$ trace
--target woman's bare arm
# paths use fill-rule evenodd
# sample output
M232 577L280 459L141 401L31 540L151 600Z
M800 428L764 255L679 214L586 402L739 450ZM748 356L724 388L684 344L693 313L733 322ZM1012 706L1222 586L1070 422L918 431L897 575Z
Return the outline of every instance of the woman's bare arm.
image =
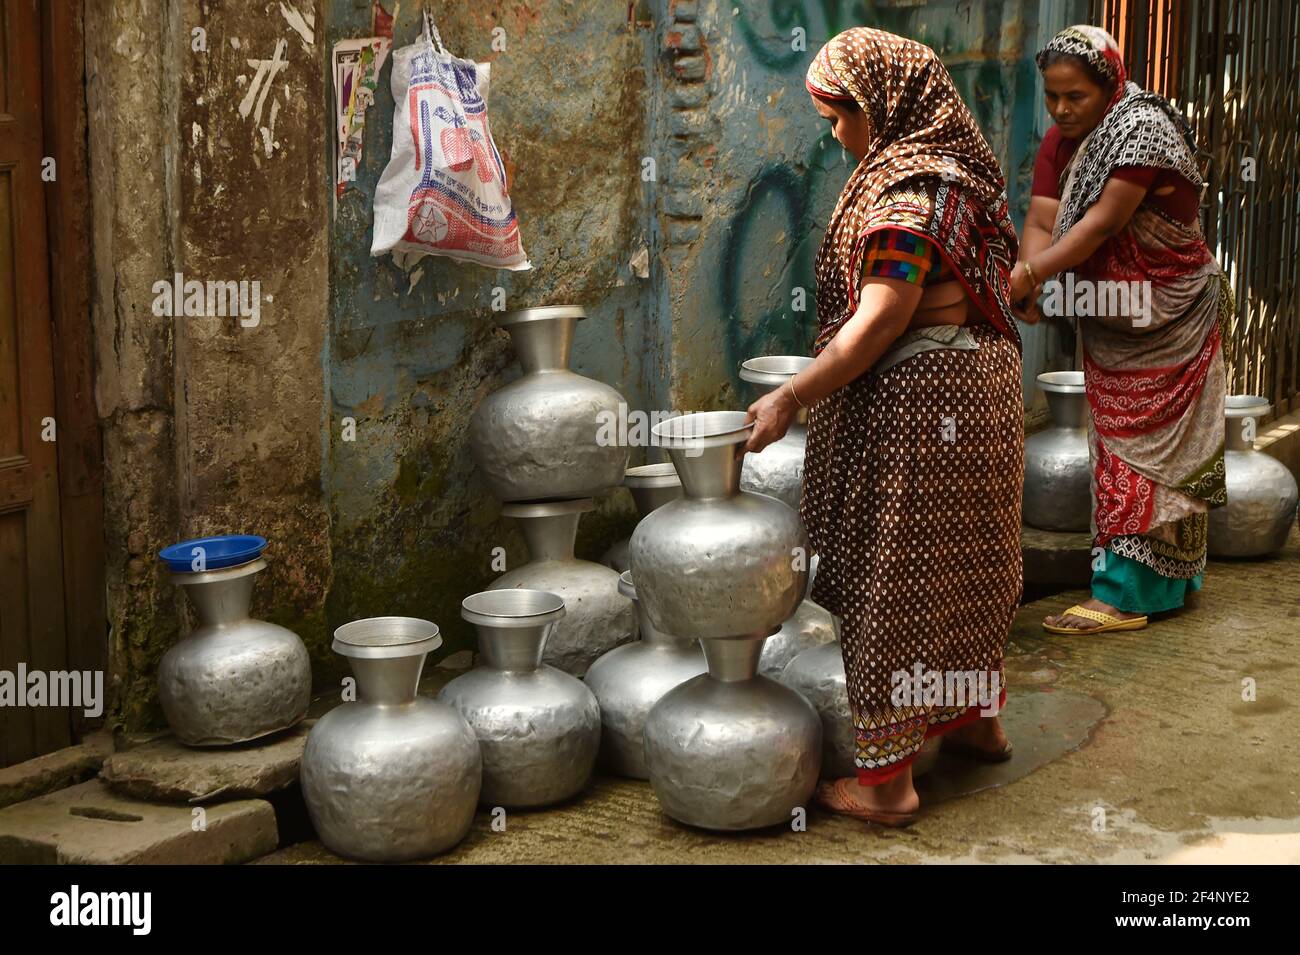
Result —
M1059 272L1071 269L1085 262L1105 240L1115 235L1127 225L1146 194L1147 187L1112 177L1106 184L1098 200L1085 214L1057 243L1042 250L1022 255L1022 261L1028 261L1034 274L1040 282Z
M1019 262L1030 259L1050 246L1052 234L1059 205L1059 200L1043 196L1032 196L1026 216L1019 252Z
M858 308L813 363L798 374L794 383L798 404L789 386L778 389L755 402L749 409L749 419L758 422L745 449L755 453L784 435L799 404L810 406L865 373L906 329L922 293L922 287L903 280L869 276L863 283Z

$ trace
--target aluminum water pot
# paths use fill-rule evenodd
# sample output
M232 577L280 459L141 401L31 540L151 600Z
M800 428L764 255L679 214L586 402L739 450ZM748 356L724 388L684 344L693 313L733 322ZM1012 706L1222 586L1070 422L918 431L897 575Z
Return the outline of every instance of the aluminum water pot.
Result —
M543 806L572 797L586 786L597 758L601 736L600 708L594 695L580 680L542 662L545 643L565 612L565 603L558 595L538 591L510 589L481 592L462 601L462 616L477 629L482 665L446 684L438 698L454 706L472 727L480 743L483 760L482 804L490 807L523 808Z
M800 409L783 437L756 454L747 454L741 476L741 486L744 490L773 495L798 512L803 490L803 474L807 433L807 409ZM792 377L812 364L813 358L797 356L770 356L750 359L742 363L739 378L754 385L758 397L785 386Z
M658 631L639 606L631 572L624 572L620 577L618 590L638 605L639 640L612 650L596 661L587 672L585 681L600 705L602 731L601 764L612 773L633 778L648 779L644 753L644 727L649 711L665 693L681 683L706 671L706 663L699 641L678 638Z
M504 502L593 496L620 484L630 451L619 433L627 404L617 390L567 369L576 325L586 315L581 307L561 306L507 312L495 320L510 334L524 374L481 401L470 422L470 452L496 498Z
M530 562L500 576L488 589L532 589L556 594L564 600L566 612L546 641L544 662L580 678L598 657L635 638L636 618L632 601L618 591L618 574L604 565L575 558L574 549L580 516L595 506L590 499L505 505L501 513L520 522L530 553Z
M627 469L622 485L630 490L640 520L657 508L682 496L681 483L671 462L664 462ZM621 574L630 569L630 536L617 542L602 556L601 562Z
M759 671L762 675L779 680L787 664L799 654L808 649L825 644L835 639L832 614L810 599L819 558L814 554L809 562L809 573L805 596L792 616L782 624L778 632L766 641L760 661Z
M738 636L767 638L795 612L807 585L808 540L796 511L774 497L742 491L739 485L743 456L736 456L752 430L744 412L725 411L686 415L664 421L651 430L669 454L682 482L684 497L653 511L636 527L631 544L632 575L649 618L659 630L683 637L702 639Z
M842 778L856 775L856 734L846 688L846 674L840 641L834 641L806 650L789 662L780 678L782 683L798 692L810 702L821 718L823 734L822 776L829 779ZM914 777L923 775L932 768L939 754L940 737L933 737L925 742L912 764Z
M254 577L267 567L266 560L261 557L241 565L198 572L172 573L172 581L183 587L200 623L195 629L166 652L159 666L159 693L165 719L179 741L189 746L222 746L253 740L295 725L305 716L311 698L311 668L308 652L298 636L286 628L248 616Z
M1052 418L1052 426L1025 439L1024 459L1023 522L1031 527L1053 531L1088 531L1091 525L1093 505L1090 484L1091 472L1087 432L1088 411L1083 371L1059 371L1040 374L1036 377L1046 397Z
M483 767L478 742L468 723L452 707L416 694L426 655L442 645L437 626L429 621L403 617L380 617L351 622L335 630L333 650L348 658L356 680L357 699L332 709L314 725L308 737L300 768L303 797L313 824L323 843L335 853L361 861L396 862L433 856L461 842L471 826L479 795Z
M822 724L814 708L797 692L756 673L764 636L702 640L709 670L666 693L652 709L646 721L645 748L650 781L665 813L682 823L714 830L744 830L791 823L793 810L807 806L818 779L822 749Z
M1226 397L1225 464L1228 505L1209 511L1208 552L1213 557L1257 557L1273 553L1283 548L1297 516L1297 480L1280 461L1254 448L1257 425L1271 409L1267 399L1255 396L1236 395Z

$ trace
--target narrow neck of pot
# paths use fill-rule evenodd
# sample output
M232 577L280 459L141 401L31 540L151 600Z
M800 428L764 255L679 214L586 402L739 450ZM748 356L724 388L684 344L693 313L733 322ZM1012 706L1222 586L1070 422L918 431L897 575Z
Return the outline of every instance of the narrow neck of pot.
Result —
M248 618L255 572L234 579L182 584L202 626L220 627L232 625Z
M1241 417L1227 417L1225 424L1225 450L1254 452L1259 418L1252 416Z
M797 428L805 429L808 422L808 409L800 405L791 421L790 429L787 434ZM780 384L768 386L755 384L753 386L759 398L780 389L789 389L788 378Z
M544 648L555 623L550 623L541 626L531 627L496 627L483 624L475 624L479 640L479 650L487 666L500 670L532 671L541 667Z
M766 641L766 634L749 637L714 639L704 639L700 641L706 660L710 677L720 682L739 682L752 679L757 675L760 658Z
M561 370L567 369L577 321L576 317L539 319L521 322L508 327L519 363L525 373Z
M630 490L639 519L644 519L648 514L681 496L680 486L672 486L668 487L634 488Z
M1067 393L1052 391L1044 391L1054 426L1058 428L1081 429L1087 426L1086 420L1087 402L1086 393Z
M382 705L400 705L412 703L416 698L420 678L427 653L421 653L408 656L378 659L350 657L350 665L357 682L358 698L361 702Z
M739 493L743 456L736 456L737 444L728 444L717 447L705 448L670 448L668 453L681 479L684 494L691 498L731 497Z
M575 543L581 513L568 513L556 515L524 517L517 517L525 537L531 561L536 562L546 560L575 560Z
M647 645L669 647L689 647L694 641L665 633L656 627L647 614L641 601L635 601L640 640Z

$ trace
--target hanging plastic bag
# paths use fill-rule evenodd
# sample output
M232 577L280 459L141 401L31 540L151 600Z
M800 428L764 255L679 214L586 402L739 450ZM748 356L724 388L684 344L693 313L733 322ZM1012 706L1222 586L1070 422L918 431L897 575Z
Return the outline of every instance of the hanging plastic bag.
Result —
M421 38L394 53L391 82L395 105L391 156L375 190L372 257L391 251L399 262L409 263L425 255L443 255L461 261L514 270L531 268L522 247L516 215L506 188L504 165L490 135L487 107L490 64L454 57L445 47L426 10Z

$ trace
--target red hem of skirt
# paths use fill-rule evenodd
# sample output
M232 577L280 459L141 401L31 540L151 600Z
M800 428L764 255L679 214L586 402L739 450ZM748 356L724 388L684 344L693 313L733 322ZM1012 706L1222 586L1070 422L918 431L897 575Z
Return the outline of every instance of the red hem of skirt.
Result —
M877 769L857 769L858 781L861 786L874 786L883 784L895 778L911 765L919 751L900 763ZM930 725L927 729L926 740L943 735L958 728L965 726L982 717L980 707L971 706L958 718L943 723ZM1005 708L1006 698L1006 689L1004 685L1000 693L998 709L999 713Z

